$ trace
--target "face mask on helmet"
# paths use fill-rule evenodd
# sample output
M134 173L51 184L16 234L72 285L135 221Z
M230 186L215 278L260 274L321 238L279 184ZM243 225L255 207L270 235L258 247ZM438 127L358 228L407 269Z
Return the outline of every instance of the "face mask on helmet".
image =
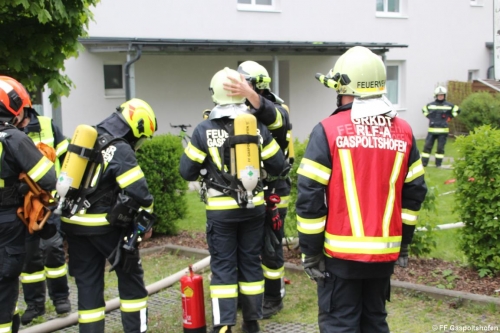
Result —
M250 83L255 90L270 90L271 77L269 75L266 69L261 65L256 62L252 61L246 61L240 64L237 71L243 75L248 83Z
M134 98L122 104L118 109L118 113L120 117L130 128L134 137L140 140L142 137L151 138L157 129L157 124L155 114L153 110L148 103L140 99Z
M148 140L150 139L144 136L140 138L135 142L134 146L134 150L136 151Z

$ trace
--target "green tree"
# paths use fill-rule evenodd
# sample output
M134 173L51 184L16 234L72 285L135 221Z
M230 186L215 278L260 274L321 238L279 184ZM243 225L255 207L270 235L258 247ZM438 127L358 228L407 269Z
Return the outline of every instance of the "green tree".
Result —
M71 57L76 57L81 46L77 38L87 35L85 29L92 18L90 7L96 5L100 0L0 0L0 75L6 75L11 76L20 81L30 91L35 91L46 83L52 91L50 98L51 102L57 104L58 96L67 96L73 84L68 76L61 74L60 70L64 70L64 61Z

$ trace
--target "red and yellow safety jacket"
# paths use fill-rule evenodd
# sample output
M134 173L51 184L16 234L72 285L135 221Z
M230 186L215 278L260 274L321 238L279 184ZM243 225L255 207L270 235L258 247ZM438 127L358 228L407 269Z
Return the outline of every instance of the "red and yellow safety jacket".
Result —
M323 250L328 257L366 263L377 263L394 262L398 257L402 243L407 244L411 242L416 223L418 213L427 191L424 180L424 171L411 129L408 123L402 119L383 116L368 117L351 121L350 103L339 109L313 129L307 148L298 170L298 196L296 206L300 243L302 252L307 255L316 255Z

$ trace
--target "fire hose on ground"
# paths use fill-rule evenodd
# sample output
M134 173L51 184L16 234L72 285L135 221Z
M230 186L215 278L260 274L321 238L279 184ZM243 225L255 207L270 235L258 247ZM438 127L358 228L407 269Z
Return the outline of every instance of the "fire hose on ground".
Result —
M53 319L41 324L29 327L18 332L20 333L46 333L53 332L78 323L78 312L74 312L67 316L59 318ZM148 295L155 294L161 290L171 286L178 281L189 272L189 268L184 268L176 273L147 286ZM200 271L207 267L210 263L210 256L209 256L191 265L194 272ZM119 296L106 302L106 313L110 312L119 308L120 306Z

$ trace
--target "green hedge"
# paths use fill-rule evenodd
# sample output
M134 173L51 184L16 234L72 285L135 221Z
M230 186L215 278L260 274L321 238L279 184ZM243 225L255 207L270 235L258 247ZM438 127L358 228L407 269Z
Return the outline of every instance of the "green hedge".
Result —
M487 92L480 92L469 95L460 106L461 113L457 118L470 131L477 127L484 125L492 125L493 127L500 128L500 94L493 95Z
M500 216L500 131L488 125L476 128L470 135L459 137L456 142L460 156L455 162L454 172L457 180L456 208L465 226L460 231L460 244L469 261L479 272L481 276L500 272L500 224L498 220Z
M170 134L154 136L153 139L145 143L137 153L138 161L146 177L150 191L154 197L154 212L158 215L158 220L153 229L155 233L168 234L177 234L177 229L176 220L184 218L187 212L187 201L185 195L187 188L187 182L183 180L179 173L179 164L183 149L179 137Z

